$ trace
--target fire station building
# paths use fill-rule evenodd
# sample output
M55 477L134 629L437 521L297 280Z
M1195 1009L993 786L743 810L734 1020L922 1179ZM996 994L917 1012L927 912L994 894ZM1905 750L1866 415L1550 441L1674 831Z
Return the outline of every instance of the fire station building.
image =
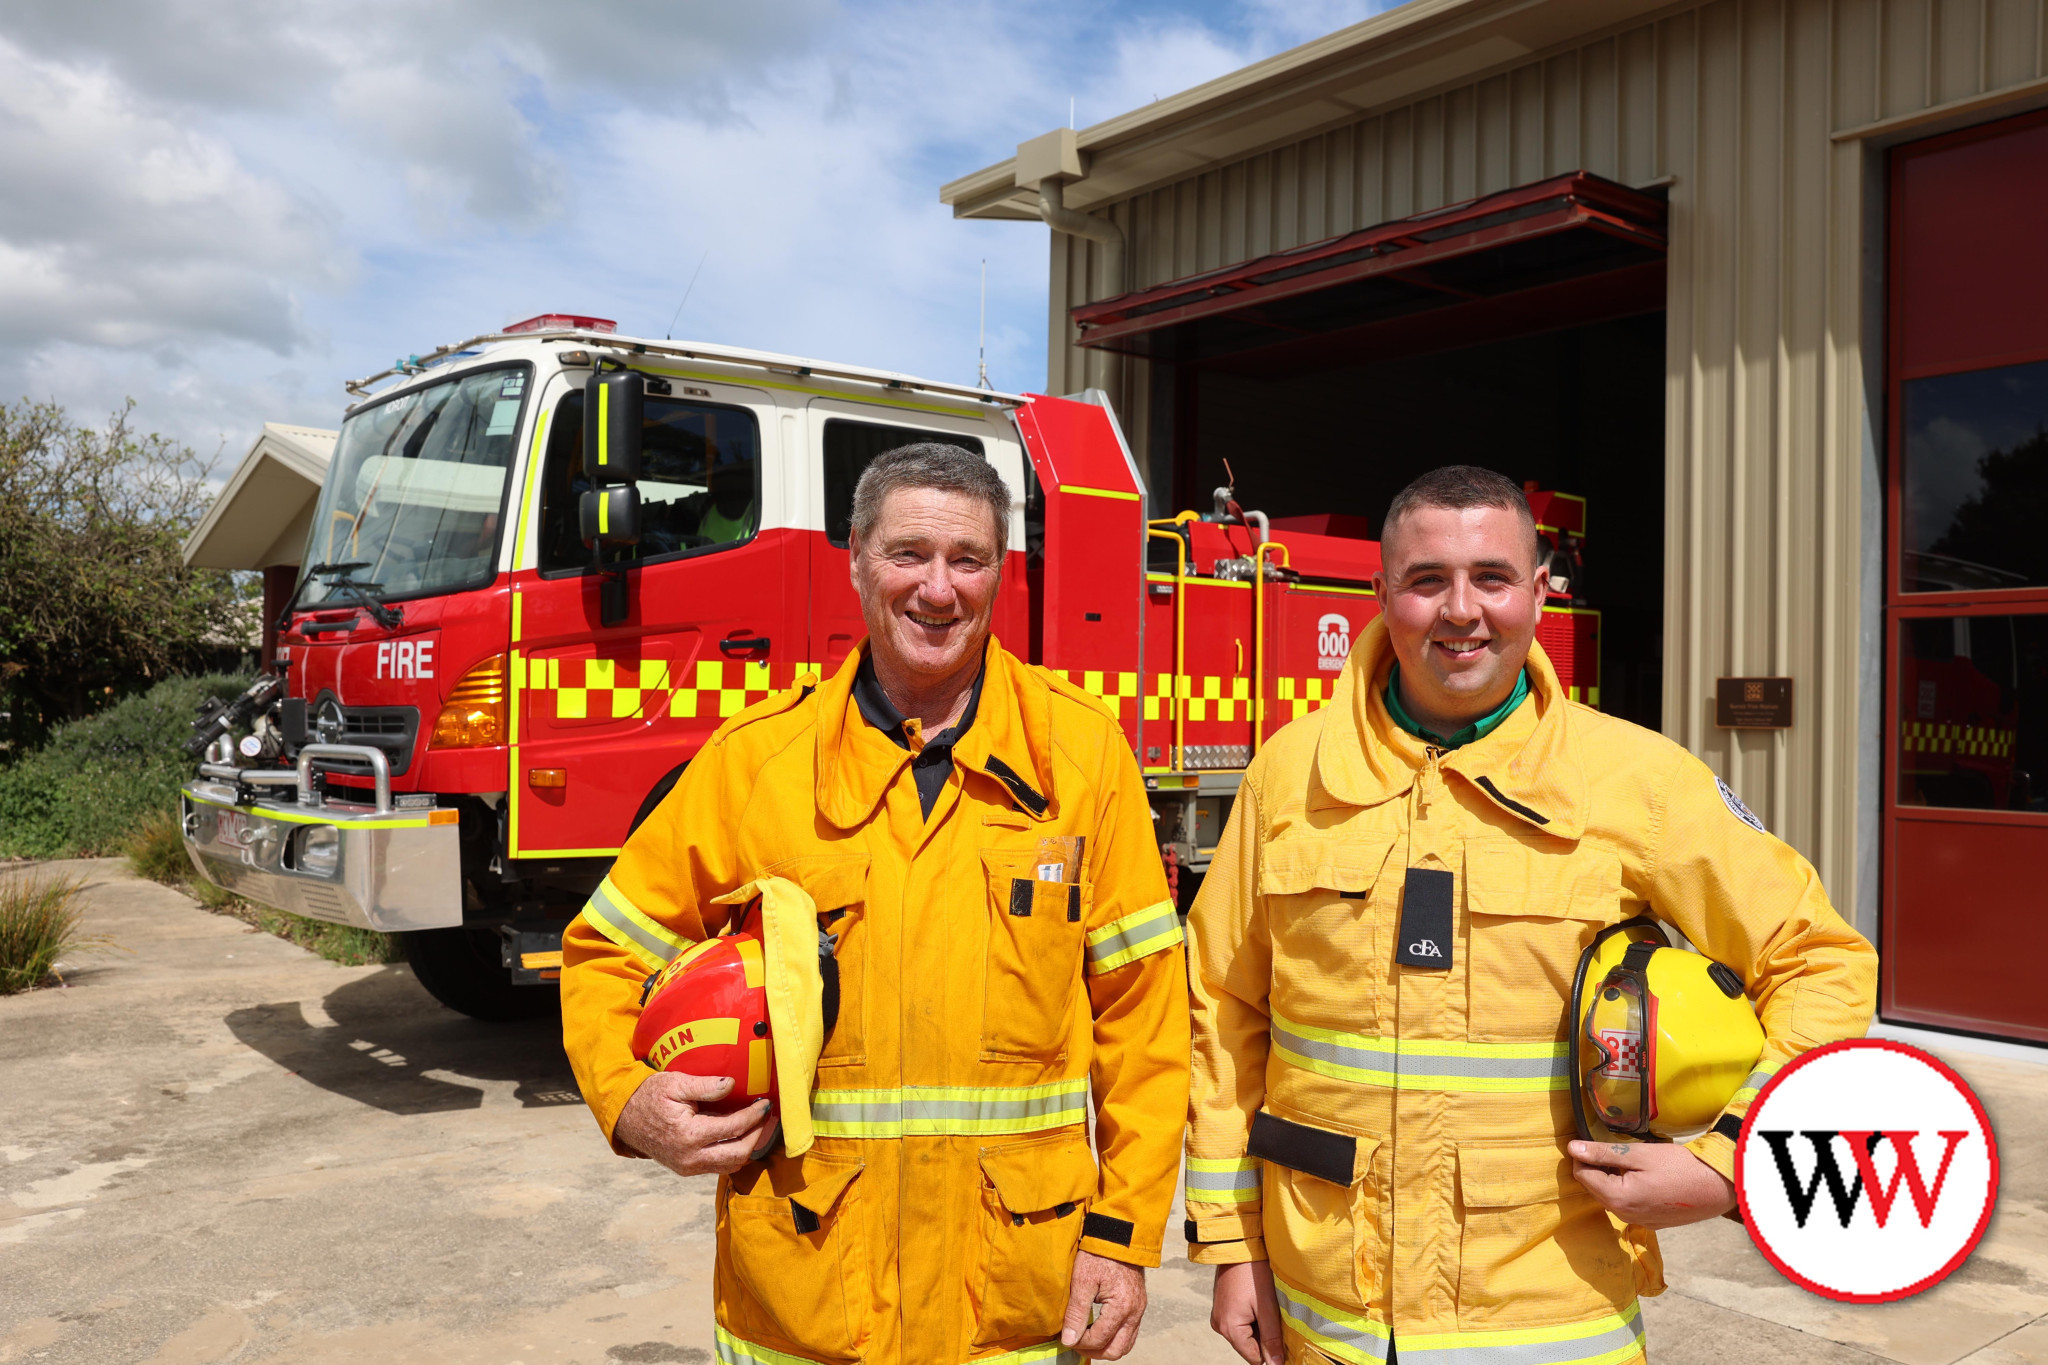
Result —
M1819 868L1837 904L1883 951L1881 1014L1890 1021L2048 1043L2048 497L2048 3L2038 0L1413 0L1388 14L1091 127L1050 133L941 190L957 216L1051 223L1049 393L1106 389L1148 479L1152 516L1208 506L1230 463L1239 503L1277 517L1343 512L1374 536L1390 495L1422 469L1463 461L1586 498L1583 569L1572 593L1601 614L1599 705L1686 744Z

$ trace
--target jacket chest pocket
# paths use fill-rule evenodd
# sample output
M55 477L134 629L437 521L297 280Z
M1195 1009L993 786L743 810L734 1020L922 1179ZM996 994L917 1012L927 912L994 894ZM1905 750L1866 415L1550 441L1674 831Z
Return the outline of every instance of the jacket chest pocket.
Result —
M1059 1332L1065 1311L1074 1259L1088 1207L1095 1194L1099 1176L1085 1136L1076 1131L981 1149L983 1177L981 1224L986 1238L973 1289L976 1305L974 1347L1039 1343Z
M1499 846L1480 844L1466 847L1466 902L1469 924L1468 1031L1471 1041L1530 1042L1564 1039L1568 1001L1579 955L1599 930L1641 910L1633 903L1625 910L1619 858L1609 850L1583 847L1552 852L1514 844Z
M836 994L836 1016L828 1009L829 1024L818 1063L819 1067L863 1065L867 1030L867 959L872 931L867 900L869 860L865 853L803 856L770 866L766 871L799 883L818 910L820 929L835 939L831 964L822 963L828 1007Z
M1323 970L1364 990L1375 990L1380 974L1368 969L1392 959L1391 921L1398 910L1400 887L1398 868L1390 886L1380 886L1396 842L1393 833L1373 829L1278 838L1261 852L1260 891L1267 899L1275 959L1320 964ZM1356 1007L1366 1011L1374 1002L1361 998Z
M1082 966L1086 924L1092 905L1092 884L1085 880L1074 882L1037 880L1031 857L1010 852L984 852L988 930L983 999L982 1053L985 1057L1051 1063L1064 1059Z

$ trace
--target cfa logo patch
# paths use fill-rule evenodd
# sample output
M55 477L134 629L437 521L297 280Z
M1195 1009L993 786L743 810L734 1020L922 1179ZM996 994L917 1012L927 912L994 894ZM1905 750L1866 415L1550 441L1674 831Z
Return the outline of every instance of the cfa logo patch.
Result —
M1970 1087L1950 1068L1917 1049L1887 1040L1859 1039L1828 1044L1796 1058L1770 1080L1749 1110L1736 1153L1736 1186L1745 1223L1759 1249L1775 1267L1803 1288L1840 1302L1890 1302L1933 1287L1963 1264L1988 1227L1999 1180L1998 1152L1986 1114Z

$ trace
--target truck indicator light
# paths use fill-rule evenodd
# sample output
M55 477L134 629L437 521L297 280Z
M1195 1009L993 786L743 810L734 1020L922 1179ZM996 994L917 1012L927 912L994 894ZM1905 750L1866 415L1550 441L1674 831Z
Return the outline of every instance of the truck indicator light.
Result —
M430 747L440 749L479 747L506 742L507 658L501 654L485 658L467 671L452 690L435 723Z

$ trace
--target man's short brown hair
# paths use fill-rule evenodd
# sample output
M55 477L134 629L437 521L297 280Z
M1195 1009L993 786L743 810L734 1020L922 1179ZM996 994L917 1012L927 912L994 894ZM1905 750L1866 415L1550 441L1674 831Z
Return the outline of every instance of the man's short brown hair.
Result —
M1381 529L1382 544L1389 540L1396 524L1411 513L1425 507L1458 510L1485 508L1514 511L1528 530L1532 566L1540 559L1541 549L1532 512L1522 487L1499 473L1476 466L1452 465L1429 471L1409 484L1392 499Z
M871 537L887 496L900 489L926 488L961 494L985 504L994 521L996 567L1000 572L1007 547L1012 496L1000 476L982 455L943 442L920 442L891 449L875 457L859 477L852 500L851 529L864 543Z

